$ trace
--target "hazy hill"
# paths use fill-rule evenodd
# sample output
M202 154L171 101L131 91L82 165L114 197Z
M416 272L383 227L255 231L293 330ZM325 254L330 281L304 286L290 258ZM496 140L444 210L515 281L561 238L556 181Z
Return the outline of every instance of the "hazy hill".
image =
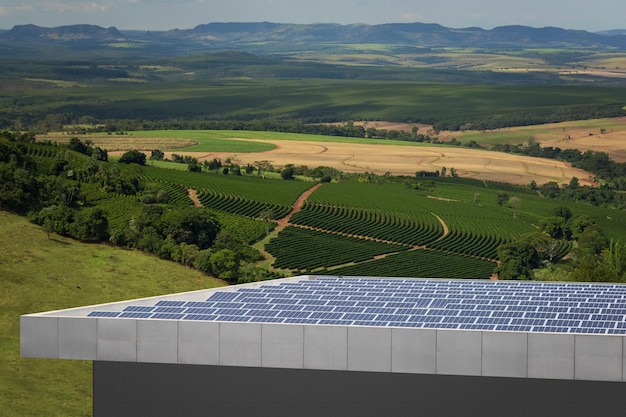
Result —
M580 30L568 30L554 27L536 28L521 26L503 26L488 30L473 27L458 29L449 28L436 24L414 23L399 23L375 25L355 24L350 25L328 24L286 24L264 23L212 23L185 30L176 30L167 32L166 36L200 41L224 42L231 41L248 42L254 41L277 42L328 42L351 43L414 44L432 47L450 46L463 47L544 47L552 46L607 47L626 48L626 35L605 36Z
M524 26L503 26L488 30L475 27L458 29L445 27L437 24L413 23L398 23L374 25L358 24L343 25L322 23L316 24L293 24L262 22L247 23L208 23L189 29L174 29L167 31L120 31L113 27L107 28L90 25L77 25L48 28L32 25L20 25L0 33L0 52L7 57L15 56L36 58L52 53L49 48L61 48L65 51L113 51L120 54L139 54L147 56L188 55L204 51L231 50L258 52L298 51L325 44L382 44L404 46L494 48L591 48L601 50L626 50L626 35L623 30L617 30L595 33L579 30L571 30L553 27L535 28Z
M76 25L64 26L53 28L47 28L34 25L17 25L10 30L0 35L4 39L8 40L31 41L74 41L79 40L102 41L120 40L126 37L114 27L106 28L93 25Z

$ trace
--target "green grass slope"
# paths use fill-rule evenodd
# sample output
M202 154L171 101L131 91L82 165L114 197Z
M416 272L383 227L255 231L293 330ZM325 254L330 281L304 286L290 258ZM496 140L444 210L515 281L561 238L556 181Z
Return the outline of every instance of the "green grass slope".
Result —
M25 218L0 211L0 417L27 416L89 416L92 412L92 386L91 361L77 361L19 358L19 316L23 314L200 289L223 285L223 282L184 267L136 252L117 249L104 245L89 245L56 236L48 239L38 226L30 224Z

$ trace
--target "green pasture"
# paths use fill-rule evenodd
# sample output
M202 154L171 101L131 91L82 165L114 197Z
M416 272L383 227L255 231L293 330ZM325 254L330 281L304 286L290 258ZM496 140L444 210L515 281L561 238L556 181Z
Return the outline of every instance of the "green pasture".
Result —
M31 224L24 218L0 211L0 415L5 417L42 416L90 416L92 412L92 375L91 362L20 358L19 349L19 316L24 314L214 287L224 283L182 266L134 251L129 251L104 245L83 244L53 235L49 240L39 227Z
M261 142L243 141L232 140L233 138L250 139L264 139L261 137L252 135L251 132L235 131L188 130L157 130L153 131L137 131L129 132L129 136L153 138L164 138L193 140L199 143L194 146L170 150L184 150L190 152L262 152L275 149L276 145ZM230 135L224 133L230 131Z
M303 141L333 143L380 144L406 146L428 146L428 143L422 143L392 140L357 138L308 134L261 131L226 130L155 130L153 131L136 131L128 132L129 136L156 138L168 138L197 141L198 145L177 149L189 152L261 152L276 149L275 145L262 142L254 142L254 140L289 141ZM235 139L246 139L246 141L239 141Z
M223 118L262 117L294 118L321 117L337 120L387 120L394 121L417 120L427 121L447 119L462 120L484 119L498 115L510 116L521 114L544 115L578 106L593 107L611 104L625 104L625 88L615 87L528 85L478 85L440 84L399 81L340 80L307 78L303 79L242 79L207 83L161 82L156 89L152 84L81 88L54 88L23 91L5 91L0 101L0 110L17 117L23 114L71 113L77 117L88 115L100 118L132 118L159 119L192 118L211 116Z
M148 159L146 162L146 165L152 167L164 169L169 169L181 171L188 171L189 167L188 164L166 161L152 160ZM109 160L113 161L117 161L119 158L114 157L109 155Z

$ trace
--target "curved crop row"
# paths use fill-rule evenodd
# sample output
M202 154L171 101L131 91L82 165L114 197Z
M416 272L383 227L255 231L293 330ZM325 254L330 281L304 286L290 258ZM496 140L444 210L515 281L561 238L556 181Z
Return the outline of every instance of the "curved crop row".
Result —
M358 264L330 270L328 273L333 275L354 276L405 277L440 278L475 279L488 279L497 265L492 262L469 257L428 250L410 250L391 255L383 259Z
M259 220L251 219L240 216L218 211L211 211L216 217L221 226L221 230L226 232L235 239L251 244L261 239L265 236L266 230L272 230L274 226L274 222L267 222Z
M133 218L141 214L144 204L139 201L136 196L127 196L121 194L115 197L99 200L98 205L106 214L110 230L116 229L121 230L125 229Z
M29 144L26 148L26 154L32 157L49 158L54 158L58 153L64 149L57 146L46 145L42 144L33 144Z
M382 240L411 245L424 245L435 240L443 234L443 227L433 215L419 212L414 215L387 211L332 206L318 203L305 203L302 210L292 217L291 222L295 224L324 229L347 234L371 237Z
M198 194L198 198L205 207L251 218L256 218L265 212L271 213L271 218L276 219L283 217L290 212L291 207L278 205L260 201L250 200L240 196L206 190L199 190Z
M168 193L169 197L169 204L180 206L187 206L193 204L192 200L189 198L188 189L183 184L173 183L162 183L163 189Z
M380 255L406 250L407 246L388 244L372 241L294 227L287 227L266 245L266 250L276 258L274 264L275 268L309 271L320 268L326 268L338 265L368 260Z
M272 204L273 205L290 207L304 191L311 187L312 183L271 179L264 179L254 176L238 176L203 173L144 167L143 171L146 178L157 181L182 184L189 188L237 196L249 200Z
M511 241L501 236L484 233L469 232L464 230L454 230L443 239L427 246L430 248L448 252L475 256L490 259L497 259L497 246Z

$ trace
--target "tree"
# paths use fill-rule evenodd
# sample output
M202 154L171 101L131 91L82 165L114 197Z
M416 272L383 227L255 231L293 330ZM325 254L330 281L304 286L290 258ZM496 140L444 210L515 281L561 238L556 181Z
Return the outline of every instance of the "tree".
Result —
M174 249L171 254L171 259L184 265L189 266L193 265L197 256L198 256L200 251L196 245L184 243L183 241L179 246L174 247Z
M534 279L534 274L533 269L539 267L541 262L538 252L529 241L525 239L520 240L499 246L497 250L498 256L500 263L496 270L500 279L507 279L530 280Z
M570 209L568 207L564 206L560 206L555 208L550 212L554 216L561 217L565 222L569 221L572 217L572 213Z
M597 255L601 253L607 246L609 242L607 238L598 227L590 227L577 237L578 245L578 249L580 253L584 254Z
M196 163L190 163L188 166L188 171L193 172L200 172L202 171L202 167L200 164Z
M90 147L83 142L78 138L76 137L72 137L69 141L68 146L71 150L87 155L91 155L91 151Z
M294 167L291 165L290 167L289 165L284 167L281 171L281 178L285 180L292 180L294 179L295 171Z
M571 281L588 282L607 282L611 276L611 272L606 267L598 258L597 256L588 255L581 258L570 277Z
M46 235L49 240L51 236L54 231L54 224L51 218L46 218L43 223L42 225L42 229Z
M109 239L108 228L108 220L104 212L98 207L93 208L90 208L79 210L74 217L74 222L70 225L69 229L71 236L79 240L87 242L100 242Z
M612 239L608 247L605 251L602 261L603 266L610 272L610 277L609 281L614 282L623 282L626 277L626 251L624 245L621 244L619 240L615 241Z
M209 170L213 170L217 173L222 166L222 164L220 160L214 158L214 159L209 162L208 164L208 168Z
M443 178L444 177L447 175L447 169L444 165L441 169L440 174Z
M258 216L265 224L265 235L269 234L269 230L274 217L274 213L272 209L268 209L261 211Z
M167 211L160 217L159 221L163 226L162 235L172 238L176 244L184 243L197 245L200 250L206 249L212 246L217 235L220 230L220 226L215 216L205 209L194 207L185 207Z
M515 197L511 197L508 201L509 206L513 209L513 217L516 217L516 211L520 208L522 200L520 198L513 196Z
M532 232L521 235L518 240L527 242L534 247L540 258L540 259L547 260L551 263L556 254L556 250L558 246L558 240L552 238L544 233L538 232Z
M555 239L567 239L571 236L571 232L567 222L563 217L557 216L551 216L544 219L541 224L541 228L542 232L546 233L551 237Z
M574 237L577 238L587 229L592 226L596 225L595 221L587 215L578 215L572 219L570 223L570 228Z
M164 152L163 152L159 150L152 150L151 153L150 160L163 160L165 155Z
M135 163L141 165L145 165L146 161L146 156L144 153L137 150L132 150L125 153L120 157L119 162L127 164Z
M497 205L502 206L507 202L509 198L507 193L500 191L499 191L496 196L496 201Z
M28 169L21 168L18 164L15 158L11 157L10 163L0 163L0 209L9 210L22 214L27 212L37 199L39 192L36 179Z
M253 165L256 167L259 174L262 178L265 178L265 172L270 169L271 165L271 161L265 160L261 160L263 161L255 161Z
M210 262L213 275L221 279L233 282L237 280L239 264L236 253L229 249L221 249L210 256L209 260Z

